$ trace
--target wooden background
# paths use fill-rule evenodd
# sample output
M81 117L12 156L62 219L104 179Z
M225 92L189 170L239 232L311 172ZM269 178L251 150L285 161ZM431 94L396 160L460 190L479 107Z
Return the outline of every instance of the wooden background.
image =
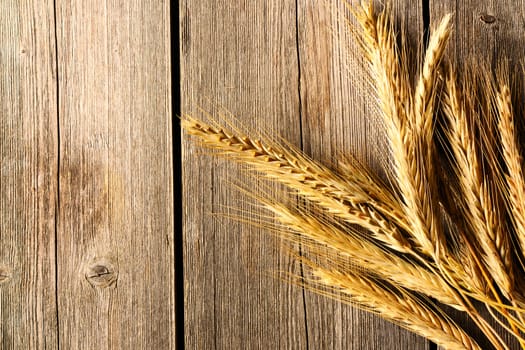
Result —
M341 15L344 0L317 1L309 0L200 0L160 1L2 0L0 10L0 349L170 349L175 348L202 349L286 348L311 349L433 349L434 345L368 314L287 285L267 275L265 271L298 271L299 267L279 252L263 230L215 215L233 207L253 212L250 200L233 191L229 183L245 179L245 172L229 163L205 156L180 133L176 115L212 101L228 109L250 128L275 132L327 164L334 164L336 152L351 152L378 169L385 156L385 141L374 115L367 107L368 98L359 78L359 62L346 57L355 47L345 33ZM434 1L396 0L393 4L396 15L408 25L414 44L422 40L425 30L447 12L455 12L455 33L448 53L460 61L473 54L495 62L502 52L516 59L523 56L525 5L520 1Z

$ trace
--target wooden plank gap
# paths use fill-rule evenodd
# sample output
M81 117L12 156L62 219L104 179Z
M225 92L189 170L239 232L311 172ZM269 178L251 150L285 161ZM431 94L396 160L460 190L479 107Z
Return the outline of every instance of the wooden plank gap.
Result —
M182 142L180 122L179 118L182 114L181 103L182 90L181 89L181 40L179 27L180 19L180 2L176 1L170 8L170 34L172 77L172 107L173 111L172 116L173 142L172 144L173 162L173 177L174 181L173 188L174 218L174 261L175 279L174 283L175 297L175 306L176 348L180 350L184 348L184 274L183 237L183 222L182 183Z
M296 43L297 65L297 82L298 104L299 132L299 139L300 149L304 152L304 147L303 118L302 96L301 91L302 91L301 80L301 55L300 38L299 23L300 25L299 16L299 0L295 0L295 37ZM305 343L306 349L310 349L308 329L307 305L306 298L306 291L304 287L301 287L302 291L303 310L304 314L305 338ZM305 276L303 262L299 262L299 272L302 280ZM299 256L303 256L303 250L301 245L299 245Z
M430 12L429 1L427 0L422 0L422 5L421 3L422 11L423 27L424 45L425 49L428 45L428 42L430 34Z
M55 69L56 113L56 136L57 134L56 151L56 200L54 216L54 239L55 287L55 303L57 343L57 349L60 350L60 324L59 301L59 278L58 274L59 268L58 263L59 259L58 254L58 233L59 227L58 223L60 210L60 161L61 157L60 150L61 146L60 131L60 95L59 64L58 38L57 33L57 7L56 0L53 0L53 21L54 29Z

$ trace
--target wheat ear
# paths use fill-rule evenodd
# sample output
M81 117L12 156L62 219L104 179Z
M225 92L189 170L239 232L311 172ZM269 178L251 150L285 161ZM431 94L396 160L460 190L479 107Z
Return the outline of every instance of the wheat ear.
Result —
M499 116L498 127L501 141L503 158L507 169L507 173L505 177L507 188L506 196L512 220L522 253L522 257L525 257L525 178L523 172L523 159L517 141L517 136L512 108L512 104L510 90L507 85L502 85L497 94L497 105Z
M413 113L410 114L411 127L416 138L415 145L426 161L427 178L434 193L436 190L437 183L433 168L434 166L434 117L436 98L438 89L436 87L439 81L439 65L443 57L451 31L450 21L452 16L449 14L444 16L437 28L432 32L424 58L423 63L415 89L414 96L414 104Z
M305 250L312 253L316 245L326 246L333 250L339 257L343 259L343 263L339 264L334 261L339 268L343 269L346 261L344 258L350 258L352 262L376 274L382 278L408 289L433 297L443 303L459 309L463 307L448 293L449 288L443 280L423 267L415 264L403 258L388 252L365 238L360 233L348 229L344 231L336 225L327 221L322 221L316 216L294 210L275 202L258 199L263 202L266 208L273 212L277 220L286 227L299 234L299 237L293 235L289 237L290 240L300 242L303 246L307 244L301 237L307 238L316 244Z
M439 69L451 31L450 21L452 16L450 14L443 17L437 28L431 32L430 37L414 92L414 103L412 111L409 115L413 139L411 147L414 153L413 158L415 163L423 162L421 169L426 170L419 182L422 190L427 191L428 202L423 201L422 206L426 206L429 210L424 214L431 212L432 216L427 225L430 229L431 240L436 243L436 255L441 259L450 257L450 255L442 253L445 248L440 218L439 207L436 203L439 196L437 192L437 179L435 165L435 149L434 140L435 108L439 79Z
M372 199L368 194L366 188L362 189L358 186L352 185L352 179L344 180L325 167L295 152L287 151L275 143L271 144L244 136L236 135L219 128L215 128L203 122L187 116L182 119L182 127L190 134L198 137L203 145L251 166L265 176L288 186L302 196L316 203L328 212L349 223L358 225L370 231L374 237L393 249L402 252L408 252L411 246L398 227L387 219L397 220L399 214L392 218L385 216L390 208L382 208L380 212L375 208L384 205Z
M316 291L323 293L321 287L329 288L325 295L340 298L344 302L352 304L379 315L384 318L424 337L448 349L481 349L473 339L451 320L442 313L433 309L407 291L379 281L356 271L348 271L344 273L338 271L325 269L303 257L302 261L309 269L313 279L307 280L305 284L317 287Z
M439 65L443 57L445 50L451 31L450 20L451 22L451 15L447 14L443 18L437 28L432 32L425 55L422 67L415 90L415 104L413 122L415 130L421 130L424 134L425 144L432 144L434 124L433 126L435 101L437 91L436 87L438 80L439 74Z
M433 258L443 245L444 238L438 228L439 220L436 216L437 212L432 199L432 190L427 178L428 172L428 161L424 157L419 146L420 141L415 131L411 130L409 112L413 104L410 89L410 85L406 65L399 57L403 57L398 50L389 7L376 16L372 3L363 6L354 14L362 29L362 36L361 45L369 64L380 106L383 112L385 124L391 145L397 182L403 199L405 213L411 225L410 233L419 246L422 253Z
M467 204L462 208L465 219L472 232L470 239L474 239L484 253L486 265L495 281L506 296L510 296L513 288L513 283L510 272L505 263L509 253L509 244L507 236L498 227L497 208L494 207L493 192L483 173L481 161L477 148L473 117L468 111L474 112L473 106L467 106L468 102L463 97L452 73L450 72L446 82L446 91L443 102L443 107L448 123L447 135L454 158L454 164L461 190Z

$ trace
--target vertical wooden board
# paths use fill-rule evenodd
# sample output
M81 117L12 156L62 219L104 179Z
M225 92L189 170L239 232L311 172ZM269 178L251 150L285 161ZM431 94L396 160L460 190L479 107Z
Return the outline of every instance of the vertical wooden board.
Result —
M352 154L381 174L385 171L382 167L388 160L388 144L377 111L372 109L370 101L374 99L363 80L363 63L358 53L359 47L347 30L345 1L332 1L329 5L309 0L300 0L299 4L298 19L301 77L300 85L301 93L303 140L305 151L314 158L336 168L339 155ZM370 314L311 293L306 293L306 308L309 343L312 349L428 349L428 341ZM410 43L416 50L423 38L423 23L421 1L393 1L392 9L399 26L404 25L408 27Z
M57 194L57 132L55 42L53 1L27 1L9 0L0 2L0 349L49 349L57 347L57 332L55 278L55 210Z
M302 290L267 275L266 272L285 271L299 273L297 266L293 264L283 251L277 249L267 233L251 225L211 214L216 213L230 213L226 207L240 208L247 219L264 214L250 205L254 200L243 196L230 185L233 181L253 190L257 185L235 164L207 156L186 137L184 137L182 163L183 168L185 335L185 346L191 349L306 348L306 339ZM298 71L295 26L296 22L295 1L231 1L219 0L193 1L185 0L180 3L181 63L183 113L195 113L200 117L197 106L213 110L215 104L221 104L238 118L241 124L252 129L280 135L296 145L300 143L298 91Z
M446 13L454 13L454 31L449 44L448 52L449 58L456 62L458 69L469 60L482 61L490 64L495 68L502 58L508 58L512 64L518 64L522 61L525 50L522 39L525 33L524 21L525 7L523 1L500 1L490 0L478 1L474 0L460 1L429 1L430 25L435 26ZM456 321L478 340L483 348L489 348L490 344L483 344L484 338L482 334L473 323L462 313L451 311ZM490 322L505 335L503 339L511 344L511 350L520 348L518 343L495 322ZM486 316L490 318L488 312Z
M136 349L169 349L175 347L175 329L172 160L169 1L115 1L93 3L81 1L57 1L59 81L60 157L60 205L58 239L58 269L60 344L67 349L131 348Z
M449 47L449 54L459 62L463 62L468 58L485 61L496 66L498 58L505 57L517 63L521 61L525 52L525 47L522 42L522 38L525 31L524 25L525 5L522 1L470 0L458 2L450 0L446 1L430 1L430 24L435 24L447 13L454 13L454 32Z

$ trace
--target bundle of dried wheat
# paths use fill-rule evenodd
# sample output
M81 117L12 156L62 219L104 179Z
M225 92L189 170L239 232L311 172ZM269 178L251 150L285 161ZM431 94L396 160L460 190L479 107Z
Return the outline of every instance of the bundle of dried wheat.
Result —
M206 146L255 169L261 174L288 187L311 204L291 206L275 200L258 198L274 214L278 224L273 225L283 238L301 246L302 254L295 255L308 272L295 278L295 282L326 295L331 295L375 313L449 349L480 349L475 340L445 313L442 304L466 312L496 349L508 349L507 345L492 325L498 322L525 347L525 299L519 283L525 274L523 263L525 256L525 179L511 92L507 70L501 68L496 75L479 66L458 72L443 63L445 48L451 31L450 16L445 16L431 34L416 77L411 74L405 48L399 44L388 8L377 14L372 5L362 5L352 11L359 25L357 37L368 65L369 74L383 117L391 147L392 170L389 187L363 165L354 160L348 161L339 173L312 160L293 147L269 140L256 139L186 116L182 120L183 128ZM484 309L489 310L492 320L483 317ZM437 190L447 185L447 191Z

